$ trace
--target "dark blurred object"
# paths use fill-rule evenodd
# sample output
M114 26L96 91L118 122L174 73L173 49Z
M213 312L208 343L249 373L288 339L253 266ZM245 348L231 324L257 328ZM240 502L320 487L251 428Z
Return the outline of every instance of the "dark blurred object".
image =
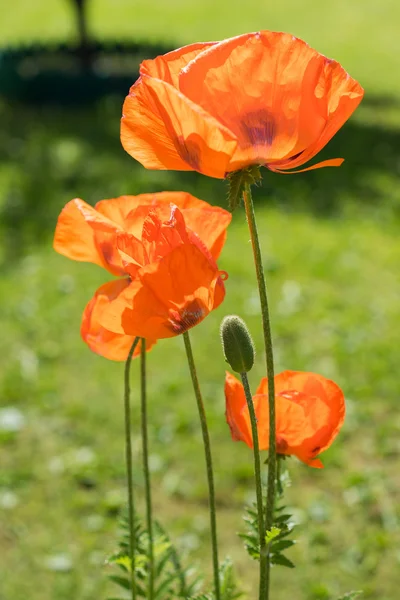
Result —
M140 62L145 58L150 58L166 52L170 49L160 45L144 43L135 43L89 42L85 47L62 44L55 46L34 45L18 48L0 49L0 95L8 99L29 103L69 105L91 103L106 95L113 94L125 96L137 77Z
M86 16L87 0L71 0L75 8L78 43L73 45L66 44L48 45L35 44L12 48L0 48L0 95L9 100L39 104L74 105L92 103L102 97L112 94L125 96L138 75L139 64L145 58L151 58L171 50L164 45L132 42L127 43L99 42L90 39Z
M87 15L86 11L87 7L87 0L73 0L76 12L77 25L79 40L78 52L80 56L81 64L84 69L90 69L92 61L91 48L89 38L87 22Z

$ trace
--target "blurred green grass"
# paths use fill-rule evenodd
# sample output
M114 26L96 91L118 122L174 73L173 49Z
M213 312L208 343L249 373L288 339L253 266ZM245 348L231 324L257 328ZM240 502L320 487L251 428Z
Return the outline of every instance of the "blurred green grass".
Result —
M335 379L345 390L349 413L343 433L323 458L326 468L321 473L289 460L293 483L287 499L296 509L299 543L291 554L299 567L290 575L274 569L274 599L332 600L348 589L364 589L367 599L392 600L398 596L399 553L398 506L399 431L398 396L399 247L400 83L394 75L400 43L396 30L400 9L394 2L337 2L333 4L282 2L279 6L255 1L210 3L153 2L151 11L145 2L99 1L90 4L92 31L102 37L163 39L175 45L199 39L218 38L264 27L290 31L339 61L366 87L366 99L355 117L340 132L320 157L345 156L341 169L326 169L288 178L264 172L264 186L255 193L270 294L278 369L313 370ZM106 597L104 557L113 550L116 537L116 512L125 502L122 430L122 366L92 355L79 338L80 315L91 294L108 276L94 266L72 263L51 251L51 238L57 215L66 202L77 195L91 202L125 193L185 189L206 200L225 205L226 185L191 173L147 172L121 150L118 133L122 98L113 97L88 108L66 109L10 104L0 98L0 301L0 448L1 460L0 483L0 600L82 600ZM149 356L150 433L156 513L190 555L208 569L206 493L200 435L181 338L160 342ZM223 379L225 364L219 351L218 328L222 315L236 311L248 321L258 349L258 361L251 378L253 387L264 373L258 301L244 212L236 212L220 266L229 272L226 302L191 335L210 420L215 459L222 551L235 557L244 588L254 590L256 575L236 536L243 502L252 496L252 456L244 445L232 443L224 420ZM73 32L68 3L16 2L0 21L0 38L4 42L71 38ZM135 477L141 495L143 486L140 474L140 440L134 441L138 467ZM15 432L7 428L7 410L13 409ZM136 427L138 418L138 397L134 392ZM133 365L133 383L138 375L138 364Z

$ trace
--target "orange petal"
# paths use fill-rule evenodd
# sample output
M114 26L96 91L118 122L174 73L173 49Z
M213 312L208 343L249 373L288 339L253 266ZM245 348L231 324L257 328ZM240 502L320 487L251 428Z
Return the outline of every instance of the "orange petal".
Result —
M284 454L294 455L307 464L316 468L322 468L322 463L315 457L329 447L338 433L344 421L345 408L343 393L335 383L317 374L305 372L285 371L275 377L276 409L276 424L278 451ZM264 423L264 429L260 430L260 447L264 449L268 447L269 423L267 401L264 405L264 413L257 414L260 423ZM268 379L263 377L254 399L263 397L268 398Z
M238 379L228 372L226 372L225 381L226 417L227 422L230 428L232 439L235 441L244 441L251 449L253 446L251 428L249 428L249 420L245 418L244 413L247 409L247 405L243 386Z
M287 170L283 170L279 168L275 168L269 164L268 166L269 170L277 173L286 174L295 174L313 170L325 167L340 167L343 163L345 159L339 158L335 159L329 159L315 164L309 167L302 169L291 171Z
M325 99L326 105L326 124L321 134L315 142L309 146L295 158L287 161L280 164L272 165L274 169L293 169L306 163L312 158L324 147L343 125L353 113L360 103L364 94L364 90L356 80L352 79L339 63L335 61L326 59L325 68L316 88L316 94ZM341 166L338 161L342 159L334 159L335 163L328 161L316 165L312 168L319 168L325 166Z
M128 215L138 207L143 204L149 204L156 194L143 194L138 196L125 195L115 198L103 200L96 203L95 208L98 212L112 221L116 224L123 230L127 230L126 226Z
M116 245L123 267L125 273L133 279L135 278L139 269L145 264L147 264L147 255L143 243L130 233L123 232L116 235Z
M110 310L103 314L102 321L103 326L118 333L125 332L129 334L152 339L160 339L178 335L199 323L214 307L215 288L219 277L217 270L195 245L185 244L176 248L161 260L141 269L138 273L138 277L110 306Z
M179 155L185 164L185 170L195 170L211 177L224 178L226 173L229 162L235 150L237 142L233 133L205 111L182 94L171 85L158 79L142 76L143 82L152 98L157 111L164 123L170 139L172 140ZM167 167L171 168L182 168L180 167Z
M305 421L304 411L302 407L283 397L277 396L275 402L277 451L282 454L295 454L294 449L304 440L303 432ZM268 395L264 394L256 394L253 398L258 424L259 441L260 449L265 450L269 448L269 410Z
M102 313L113 299L119 295L129 284L129 280L118 280L106 284L100 287L85 308L82 319L81 328L81 335L92 351L108 359L118 361L125 361L135 337L124 334L116 334L103 328L100 324L100 320ZM147 341L146 348L148 351L154 345L155 341ZM133 355L136 356L140 353L140 342Z
M175 144L175 140L163 119L163 114L160 110L159 103L155 101L141 76L136 83L132 86L123 106L123 115L121 121L121 143L126 152L141 163L145 168L150 169L193 170L179 154Z
M95 233L85 217L89 212L94 211L93 207L87 204L82 199L75 199L66 204L59 216L55 232L53 246L56 251L65 256L74 260L93 263L103 267L107 268L103 257L95 241Z
M184 218L180 210L174 205L170 205L169 219L163 222L158 215L158 210L152 210L144 221L142 239L147 258L148 263L154 262L158 261L179 245L189 242L188 231L187 231Z
M120 229L118 225L100 213L94 208L80 199L74 199L67 204L62 211L57 222L53 246L56 251L74 260L90 262L100 265L116 276L123 274L122 264L116 246L116 234Z
M230 172L252 164L263 164L278 169L294 168L305 163L321 150L357 107L363 96L362 87L347 74L337 62L329 59L314 50L301 40L285 33L264 31L236 37L216 44L195 57L183 71L179 78L180 89L185 95L203 108L235 134L238 140L238 146L229 166ZM323 163L318 166L333 166L333 163Z
M217 260L221 252L225 242L227 233L226 232L227 228L231 221L232 217L231 213L221 208L208 205L208 208L191 208L182 210L185 220L186 226L196 233L201 240L209 250L214 259Z
M247 34L223 41L197 56L184 71L179 79L181 91L231 130L238 138L238 145L229 167L229 171L240 169L250 164L265 164L272 160L281 160L301 152L319 137L325 125L324 99L315 96L315 89L326 59L302 41L288 34L265 31L257 33Z
M152 76L167 82L177 87L178 85L178 78L181 70L200 53L216 43L217 42L201 42L185 46L151 60L147 60L143 61L140 67L140 73Z
M200 200L185 192L163 192L154 194L144 194L140 196L140 205L131 211L127 216L125 222L125 229L137 237L141 237L144 222L148 215L150 209L155 209L157 215L161 221L169 221L171 210L171 204L176 205L183 215L187 228L196 233L215 259L219 257L226 239L226 230L232 218L231 213L219 207L213 206L204 201Z

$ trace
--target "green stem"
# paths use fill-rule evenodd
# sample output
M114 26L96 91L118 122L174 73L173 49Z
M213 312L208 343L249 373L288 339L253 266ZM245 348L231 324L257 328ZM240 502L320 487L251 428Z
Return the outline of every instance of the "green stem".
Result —
M153 532L152 509L151 488L149 462L148 441L147 401L146 386L146 340L141 337L141 425L142 441L143 463L143 469L145 485L146 517L147 521L149 565L148 564L149 572L147 596L149 600L152 600L154 596L154 547Z
M260 570L259 593L259 600L263 600L265 592L266 578L266 573L264 563L261 558L266 556L267 552L266 548L265 529L263 513L263 499L262 494L261 467L258 436L257 421L252 397L248 380L247 373L243 372L241 376L250 417L252 432L253 443L254 463L255 478L258 520L259 542L260 547Z
M215 600L221 600L219 576L218 543L217 538L216 510L215 497L214 481L212 459L210 441L205 411L199 384L195 365L190 341L189 332L183 334L188 363L197 404L202 432L205 455L209 494L210 527L211 531L212 554L215 592Z
M131 347L125 364L124 379L124 404L125 426L125 442L126 466L128 493L128 512L130 539L131 580L131 599L136 600L135 555L135 532L134 513L135 513L134 504L132 470L132 451L131 428L130 386L130 368L132 357L136 347L139 342L140 338L136 337Z
M261 252L250 185L246 184L244 188L243 195L246 213L251 239L260 299L265 348L268 383L269 417L269 451L267 492L266 515L265 523L266 531L270 530L273 524L275 496L276 482L276 434L275 401L274 368L272 339L267 294ZM267 554L264 561L264 567L266 571L266 586L264 599L268 600L269 596L270 572L270 563L267 548Z

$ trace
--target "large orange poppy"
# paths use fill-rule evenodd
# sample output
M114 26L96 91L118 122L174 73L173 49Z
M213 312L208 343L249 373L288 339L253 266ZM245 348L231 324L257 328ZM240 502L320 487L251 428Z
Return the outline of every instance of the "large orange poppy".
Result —
M275 377L276 437L277 453L287 455L293 455L311 467L323 468L322 462L316 457L330 446L337 435L343 423L345 414L345 403L342 391L334 382L314 373L305 372L285 371ZM231 431L232 439L244 441L249 447L253 448L251 425L244 390L240 381L227 372L225 381L226 417ZM269 446L269 428L268 383L267 378L263 378L253 398L257 422L260 450L266 450Z
M129 327L121 328L122 311L132 309L134 297L138 294L133 313L136 321L142 323L143 317L138 308L138 302L142 301L142 308L148 317L152 310L158 311L157 294L163 294L171 304L171 318L188 320L185 311L198 304L199 321L223 300L224 288L216 263L226 238L226 231L231 219L230 213L218 207L214 207L184 192L164 192L135 196L126 196L98 202L94 208L80 199L73 200L65 206L59 217L54 238L54 250L72 259L98 264L120 278L105 284L99 288L84 310L81 327L81 336L93 351L113 360L125 360L135 336L146 337L148 350L161 337L169 337L165 330L155 327L136 328L128 318ZM149 295L152 285L156 287L153 299ZM180 332L177 325L172 336ZM118 322L117 311L121 313ZM180 269L178 277L175 269ZM141 350L138 346L135 355Z
M303 41L287 33L260 31L217 42L192 44L151 60L145 60L141 65L139 79L131 88L124 104L121 125L121 141L126 151L149 169L195 170L212 177L223 178L229 173L252 165L261 165L278 172L299 167L315 156L328 142L356 109L363 96L364 90L336 61L329 59L311 48ZM340 166L344 159L331 159L312 166L305 170L328 166Z

